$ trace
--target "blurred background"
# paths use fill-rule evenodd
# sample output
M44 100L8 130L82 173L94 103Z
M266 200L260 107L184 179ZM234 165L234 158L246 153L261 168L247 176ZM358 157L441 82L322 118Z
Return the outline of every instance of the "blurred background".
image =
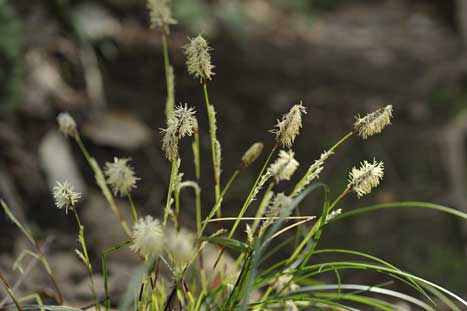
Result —
M176 76L176 103L187 103L197 108L201 124L201 147L205 159L209 157L209 142L201 85L186 73L182 46L187 43L187 37L202 33L210 42L216 74L209 86L211 100L218 112L219 139L223 149L223 183L232 174L245 150L255 141L264 141L267 150L273 143L273 136L268 132L283 113L301 100L308 109L303 129L294 146L296 157L301 164L297 179L318 156L351 129L355 114L363 115L390 103L395 109L393 124L380 135L364 141L355 137L346 142L326 164L321 180L330 185L335 197L346 186L348 171L364 159L384 160L386 171L382 186L362 200L349 195L340 207L346 210L378 202L413 200L443 204L467 212L466 176L467 108L467 0L173 0L174 17L180 22L171 29L169 39L170 57ZM76 146L57 132L55 118L59 112L68 111L76 118L85 143L99 162L112 161L114 156L131 157L140 181L134 195L137 206L146 213L158 216L163 212L170 167L161 150L160 128L165 126L164 108L166 95L160 34L148 29L148 14L144 0L42 0L0 0L0 195L20 219L29 225L45 246L69 300L77 300L87 297L86 273L71 250L77 246L74 220L54 208L49 188L58 180L68 179L84 196L79 208L87 229L98 268L100 251L120 239L120 231L94 183L93 176ZM400 209L382 211L333 223L325 233L320 247L347 248L370 253L467 297L467 226L452 217L424 210ZM27 242L5 215L0 214L0 267L12 282L19 277L18 272L8 272ZM234 216L260 168L258 163L241 174L224 201L224 214ZM122 253L114 262L112 277L125 285L133 259ZM202 163L203 211L212 207L210 162ZM37 268L29 272L29 281L19 287L24 291L41 290L47 294L43 273ZM194 229L194 203L190 192L183 195L183 225ZM187 179L194 179L189 140L182 146L183 170ZM300 207L303 214L319 214L321 194L314 194ZM347 276L354 282L379 283L382 277L358 273ZM283 184L278 190L289 190L291 185Z

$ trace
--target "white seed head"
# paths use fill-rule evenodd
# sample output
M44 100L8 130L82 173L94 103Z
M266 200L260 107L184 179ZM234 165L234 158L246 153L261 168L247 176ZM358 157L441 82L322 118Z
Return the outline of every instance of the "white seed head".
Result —
M208 44L206 40L199 34L196 38L189 38L190 42L184 46L185 50L185 54L187 57L186 64L188 73L196 78L199 78L201 82L207 80L211 80L211 78L214 74L213 70L214 66L211 62L211 57L210 52L212 49Z
M284 293L282 294L287 294L298 289L299 289L299 285L298 285L294 282L293 281L293 275L289 274L283 274L276 279L273 285L274 290L277 292Z
M283 193L277 193L271 201L267 209L266 214L267 217L276 217L280 216L280 212L282 208L288 207L292 202L292 198L291 198Z
M104 172L107 178L107 182L111 187L114 195L118 195L122 197L127 196L132 190L136 188L136 183L139 178L135 176L135 173L133 167L129 165L130 158L120 159L115 157L113 162L105 162Z
M175 161L178 157L178 144L180 139L186 136L191 136L198 127L198 123L195 114L196 112L193 107L188 107L186 103L185 105L179 105L175 110L172 117L167 121L167 128L160 131L163 135L162 143L163 141L162 147L165 152L166 156L170 161Z
M261 154L264 147L264 143L256 142L243 154L240 166L241 168L245 168L252 164Z
M289 151L281 150L278 158L275 162L270 165L269 170L272 175L275 179L276 183L282 180L290 180L290 179L298 167L299 163L295 160L294 156L294 152L290 150Z
M314 161L314 162L309 168L302 179L299 182L296 187L296 190L294 191L294 195L296 195L303 191L307 185L308 185L314 180L319 178L319 174L321 173L324 168L324 163L334 152L330 151L326 151L321 154L320 158Z
M172 13L170 7L171 0L147 0L147 6L149 10L150 16L150 27L153 28L157 28L157 27L161 28L164 32L169 33L169 26L177 23L177 21L172 17Z
M76 138L78 135L77 125L74 119L69 113L63 112L58 114L57 119L60 131L66 136L73 137L71 138Z
M288 300L285 302L286 310L284 311L299 311L299 310L296 304L293 300Z
M153 257L157 257L163 252L165 238L164 237L163 229L158 219L155 219L149 215L144 218L141 218L134 224L132 233L133 243L130 248L133 252L137 253L146 258Z
M379 134L386 126L391 124L391 121L393 109L392 105L389 105L384 108L378 110L365 116L363 118L358 115L354 123L354 129L358 135L365 139L376 134Z
M277 124L276 124L274 129L270 130L270 132L276 135L276 142L280 144L283 148L284 147L290 148L298 135L301 127L302 127L302 114L306 114L306 108L301 103L295 105L290 109L288 113L282 116L281 120L277 120Z
M56 181L56 185L53 188L53 196L55 203L56 207L59 209L65 208L66 214L70 208L72 211L81 196L81 193L75 192L72 185L67 181L66 181L62 183Z
M348 188L355 192L359 198L365 195L370 193L372 189L378 186L380 182L384 175L384 166L383 162L378 162L374 159L372 164L366 161L362 161L360 168L353 167L349 175L349 179Z
M178 233L175 229L170 229L167 236L166 243L165 247L168 254L177 269L184 268L185 265L188 264L195 254L194 243L195 239L192 233L182 228Z
M342 209L338 209L336 210L335 210L330 213L326 216L325 223L328 223L329 222L342 213Z
M270 171L269 170L263 174L260 179L257 185L254 189L252 194L252 198L251 201L255 200L257 195L264 186L265 184L271 177L272 176Z

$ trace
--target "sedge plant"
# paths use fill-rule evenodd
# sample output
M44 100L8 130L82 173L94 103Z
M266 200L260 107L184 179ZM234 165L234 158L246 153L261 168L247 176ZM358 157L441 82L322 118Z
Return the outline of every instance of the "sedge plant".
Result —
M391 124L394 110L390 104L364 116L357 116L352 127L310 164L304 175L297 178L295 173L300 164L296 159L293 149L308 108L301 102L294 105L272 127L273 137L270 142L256 142L248 147L234 170L225 184L221 184L221 144L217 136L216 112L210 101L207 84L215 75L210 53L214 51L201 35L191 38L184 48L188 73L201 82L208 121L210 163L212 167L212 194L215 199L212 206L202 205L201 190L210 188L201 184L200 167L204 154L199 146L200 132L196 109L186 104L174 105L174 74L169 62L168 36L170 26L176 23L170 9L170 0L148 0L152 27L160 30L167 89L166 124L161 130L163 151L171 168L167 181L168 190L165 205L152 215L143 215L134 202L131 193L137 186L139 178L127 158L107 162L102 169L85 147L74 119L70 114L62 113L57 117L60 130L77 143L95 176L97 184L128 238L105 250L101 256L99 265L92 265L85 236L85 225L78 216L80 195L69 182L60 181L53 190L56 208L72 211L78 225L79 249L75 251L88 270L90 293L96 309L160 311L175 310L191 311L302 310L402 310L398 304L402 302L422 310L467 310L467 301L451 291L369 254L346 249L319 248L319 242L327 227L345 218L383 209L425 208L452 215L466 221L467 215L449 207L417 201L388 203L350 209L342 204L349 195L360 198L371 194L384 179L384 163L375 159L368 159L349 169L347 184L336 197L330 197L330 186L318 180L327 163L340 146L353 137L364 140L371 139ZM110 296L115 284L109 283L106 260L114 253L127 246L142 263L128 282L127 292L119 297ZM246 194L236 217L223 217L221 212L226 194L235 184L236 177L256 161L261 161L260 169ZM0 282L6 289L11 303L5 307L12 310L81 310L64 305L57 284L57 305L22 304L22 297L16 295L1 272ZM194 208L183 204L179 194L188 187L195 195L196 232L191 232L182 225L182 210ZM323 194L321 204L314 208L315 215L299 215L294 212L309 194L317 191ZM362 274L380 274L385 281L378 284L346 283L344 271L355 271ZM128 199L133 219L131 228L122 216L115 200L116 195ZM179 151L181 139L192 139L193 159L182 159ZM37 244L26 226L18 222L3 200L3 210L33 244ZM99 298L96 289L96 272L103 273L104 296ZM184 162L195 163L194 177L190 179L181 171ZM291 183L290 193L278 192L278 184ZM42 260L53 281L53 274L41 252L33 253ZM395 282L411 288L407 293L398 291ZM276 260L278 252L289 253L285 259ZM245 231L244 239L239 238L238 229ZM255 217L244 217L249 210ZM327 281L331 275L336 281ZM221 266L217 264L228 257ZM268 153L262 156L264 148Z

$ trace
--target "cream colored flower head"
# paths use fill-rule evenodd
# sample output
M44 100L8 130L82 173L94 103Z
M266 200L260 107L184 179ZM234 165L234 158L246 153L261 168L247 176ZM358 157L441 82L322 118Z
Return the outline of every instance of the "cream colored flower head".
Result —
M130 158L120 159L115 157L113 162L106 162L104 170L104 173L107 177L106 181L111 187L114 195L118 195L122 197L127 196L132 190L136 188L136 183L139 179L135 174L133 167L129 165Z
M353 167L349 175L348 184L348 188L355 192L359 198L365 195L370 193L372 189L378 186L384 175L384 166L383 162L378 162L374 159L372 163L365 161L361 162L360 168Z
M199 34L196 38L189 38L190 42L184 46L185 50L185 54L187 57L186 63L187 69L189 74L196 78L200 79L201 82L211 79L214 74L213 70L214 66L211 62L211 57L210 52L212 49L208 44L206 40Z
M251 165L260 155L261 154L264 147L264 143L256 142L243 154L240 166L241 168L245 168Z
M300 164L295 160L294 156L294 152L290 150L289 151L281 150L279 153L278 159L273 163L269 166L269 171L274 178L277 183L282 180L290 180L290 179Z
M165 33L169 34L169 26L177 23L177 21L172 17L172 13L170 8L171 0L147 0L147 4L150 14L150 28L161 28Z
M71 138L76 138L78 135L77 125L74 119L69 113L63 112L59 114L58 113L57 120L60 131L66 136L73 137Z
M163 229L158 219L155 219L149 215L144 218L141 218L134 224L132 234L133 243L130 245L130 249L134 252L146 258L153 257L158 257L162 252L164 248L164 244L165 240Z
M56 181L56 185L53 188L53 196L57 209L61 209L65 208L66 214L70 208L72 211L81 196L81 193L75 192L72 185L67 181L61 183Z
M288 196L281 192L281 193L276 194L269 204L267 208L266 215L268 217L276 217L280 216L280 212L282 208L288 207L292 202L292 198Z
M195 254L194 244L195 238L193 234L186 230L182 229L178 232L173 228L168 231L166 242L166 250L169 256L177 269L183 269L187 263L188 264Z
M196 111L192 107L188 107L186 103L185 105L180 105L176 108L172 117L168 120L166 129L162 129L163 137L162 141L163 143L162 147L165 152L167 158L171 161L178 159L178 144L180 139L186 136L191 136L196 131L198 127L198 123L195 115Z
M302 127L302 114L306 114L306 108L301 103L295 105L290 109L288 113L282 116L281 120L277 120L277 124L276 124L274 129L270 130L270 132L276 135L276 142L283 147L290 148L298 135L301 127Z
M393 109L392 105L389 105L384 108L378 110L365 116L363 118L358 115L354 124L354 129L358 135L365 139L376 134L379 134L386 126L391 124L391 121Z

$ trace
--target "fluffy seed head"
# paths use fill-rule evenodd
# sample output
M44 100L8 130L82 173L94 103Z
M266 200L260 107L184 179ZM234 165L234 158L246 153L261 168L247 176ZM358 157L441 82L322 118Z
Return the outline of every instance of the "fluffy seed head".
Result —
M274 196L268 207L266 212L266 216L271 217L278 217L280 214L281 209L289 206L292 202L292 198L291 198L283 193L279 193Z
M264 147L264 143L256 142L243 154L240 166L241 168L245 168L252 164L260 155L261 154Z
M166 249L176 268L179 269L183 269L186 264L188 264L195 254L194 243L195 238L192 234L184 229L182 229L178 232L174 229L170 229L167 236L166 243Z
M57 119L60 131L66 136L73 137L71 138L75 138L78 136L77 125L74 119L69 113L63 112L58 114Z
M144 218L141 218L134 224L132 233L133 243L130 248L133 252L137 253L146 258L159 256L162 252L164 247L164 235L162 227L159 221L148 215Z
M104 172L107 178L107 182L111 187L114 195L119 195L123 197L129 194L136 186L136 182L140 179L135 176L134 169L127 163L131 160L128 158L124 159L120 159L115 157L113 162L106 162Z
M56 181L56 185L53 188L53 196L55 203L56 207L59 209L65 208L66 214L68 211L68 209L73 209L80 198L82 193L75 192L72 185L67 181L61 183Z
M349 175L349 179L348 188L355 192L359 198L365 195L370 193L372 189L378 186L380 182L384 175L384 166L383 162L378 162L374 159L372 163L365 161L362 162L360 168L353 167Z
M283 147L290 148L298 134L302 125L302 114L306 114L306 108L301 103L294 105L286 115L285 113L279 121L278 119L274 129L270 130L270 132L276 135L276 141Z
M150 28L161 28L165 33L169 33L169 26L173 24L177 24L177 21L172 17L172 13L170 8L170 4L171 0L147 0L147 6L149 10L150 16Z
M299 163L295 160L294 156L294 152L290 150L289 151L281 150L278 158L275 162L270 165L269 171L275 179L276 183L282 180L289 180L294 173L298 167Z
M384 108L378 110L365 116L363 118L358 115L354 123L354 128L358 135L365 139L376 134L379 134L386 126L391 124L391 121L393 109L392 105L389 105Z
M187 57L186 65L187 67L188 73L196 78L199 78L201 82L208 80L214 75L213 71L214 65L212 65L210 52L212 49L208 44L206 40L199 34L196 38L189 38L190 42L184 46L185 50L185 54Z
M162 129L161 132L163 135L162 143L163 142L162 148L165 152L167 158L171 161L178 159L178 144L180 139L186 136L191 136L198 127L198 123L195 115L196 111L192 107L188 107L186 103L185 105L179 105L175 110L172 117L168 120L166 129Z

